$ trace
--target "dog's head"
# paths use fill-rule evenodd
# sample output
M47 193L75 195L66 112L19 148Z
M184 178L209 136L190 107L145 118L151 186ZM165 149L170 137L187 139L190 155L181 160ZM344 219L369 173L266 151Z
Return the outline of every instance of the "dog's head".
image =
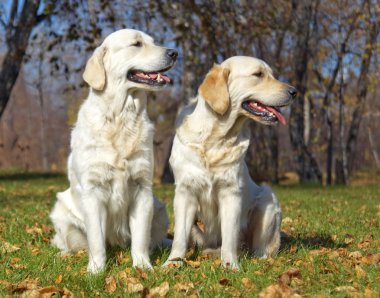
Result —
M226 60L220 65L215 64L206 77L199 89L199 93L212 109L219 115L224 115L229 112L237 117L243 115L258 122L269 125L277 124L279 122L286 124L285 118L278 109L288 105L293 101L297 93L295 88L281 82L274 78L271 68L263 61L252 57L236 56Z
M170 83L170 79L163 73L171 68L175 63L178 54L175 50L155 45L153 39L145 33L136 30L128 29L123 29L110 34L97 49L88 61L83 76L84 80L95 90L102 91L107 88L109 84L117 84L109 88L117 88L120 86L127 89L134 88L154 91Z

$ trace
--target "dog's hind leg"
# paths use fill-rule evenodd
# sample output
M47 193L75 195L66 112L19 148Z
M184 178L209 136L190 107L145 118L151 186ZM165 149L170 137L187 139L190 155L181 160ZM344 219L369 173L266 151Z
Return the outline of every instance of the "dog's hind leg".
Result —
M266 257L276 255L280 246L280 236L281 214L281 208L275 195L269 187L264 186L260 188L260 192L255 194L255 202L248 214L248 226L245 233L249 234L245 243L254 254L260 257Z
M67 207L66 202L71 199L70 188L64 192L58 193L57 196L57 201L50 215L50 218L54 226L56 233L52 240L52 244L59 248L63 253L75 251L87 248L87 240L85 234L80 227L82 225L79 219L77 219Z

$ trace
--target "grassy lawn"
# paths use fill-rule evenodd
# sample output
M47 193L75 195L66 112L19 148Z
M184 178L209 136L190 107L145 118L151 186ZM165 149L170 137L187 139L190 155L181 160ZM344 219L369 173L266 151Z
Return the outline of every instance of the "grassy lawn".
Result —
M203 255L193 250L189 251L187 265L181 268L160 269L160 265L167 259L168 250L158 251L151 257L155 268L154 273L131 269L131 259L129 250L109 249L107 271L96 276L86 275L87 253L82 251L72 255L58 256L58 250L49 244L53 232L48 216L55 199L55 192L64 190L67 185L66 177L57 175L35 175L0 174L0 298L6 295L33 294L44 293L49 296L56 291L61 296L71 294L88 297L98 294L102 297L131 296L156 297L161 296L227 297L231 296L250 297L260 296L269 297L280 297L284 295L299 295L307 297L345 297L349 296L370 297L380 297L380 187L376 184L343 188L345 187L285 186L275 188L283 209L283 220L282 229L284 233L282 249L277 258L262 260L243 254L240 259L241 270L237 272L220 268L220 260ZM171 202L174 188L170 185L155 187L155 194L166 202L172 219Z

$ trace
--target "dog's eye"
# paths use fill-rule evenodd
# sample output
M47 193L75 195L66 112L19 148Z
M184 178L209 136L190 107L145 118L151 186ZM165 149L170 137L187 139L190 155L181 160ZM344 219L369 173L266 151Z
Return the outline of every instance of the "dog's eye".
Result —
M141 41L137 41L134 43L130 45L136 47L141 47L142 46L142 42Z
M252 74L252 75L257 77L260 78L263 76L263 72L262 71L258 71Z

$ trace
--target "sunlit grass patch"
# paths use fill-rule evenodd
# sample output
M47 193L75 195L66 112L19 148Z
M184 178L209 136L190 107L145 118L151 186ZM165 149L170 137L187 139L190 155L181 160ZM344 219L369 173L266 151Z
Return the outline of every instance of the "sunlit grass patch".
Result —
M107 297L124 296L156 296L195 295L205 297L257 296L261 293L268 296L278 294L312 296L320 295L344 297L348 295L361 294L371 297L379 296L380 289L380 221L380 190L378 185L370 185L350 187L284 186L275 188L283 210L283 235L281 251L276 258L258 259L243 252L240 258L241 270L237 272L220 268L220 260L216 257L202 255L199 251L189 250L186 264L181 268L160 268L168 256L169 250L158 250L151 256L155 268L154 272L132 269L130 251L118 248L108 249L107 271L95 276L86 274L88 256L84 250L74 254L61 256L58 250L49 244L54 232L47 216L55 201L55 193L64 189L68 185L65 177L57 175L10 175L0 174L0 295L28 293L58 293L62 296L72 293L87 296L99 295ZM174 188L171 184L155 187L155 194L167 204L172 223L172 199Z

